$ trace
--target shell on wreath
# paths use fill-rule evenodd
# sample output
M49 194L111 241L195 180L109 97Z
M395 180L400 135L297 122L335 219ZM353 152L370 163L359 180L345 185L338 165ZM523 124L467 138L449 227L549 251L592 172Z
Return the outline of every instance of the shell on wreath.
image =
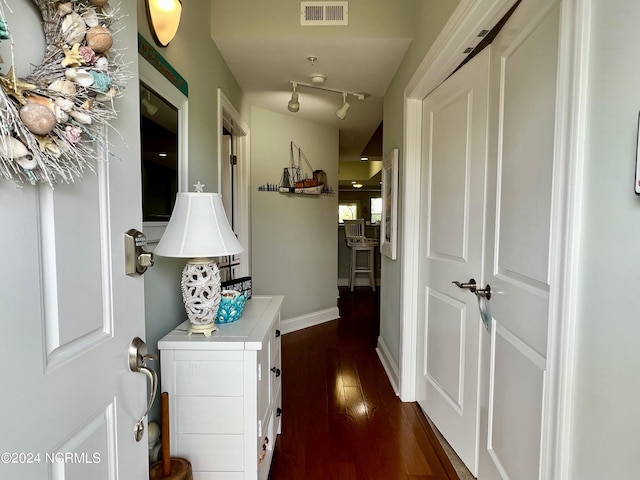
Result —
M72 2L63 2L65 3L60 3L58 6L58 12L60 16L64 16L69 14L73 12L73 7Z
M63 111L68 112L72 110L74 106L74 102L68 99L60 97L59 97L55 99L55 105Z
M45 135L52 131L56 123L56 117L53 111L41 104L35 103L28 103L19 110L19 115L25 127L34 134L41 135Z
M49 135L45 136L36 136L38 143L40 151L48 153L57 158L59 158L62 154L62 150L55 143L53 138Z
M82 17L88 27L95 27L99 25L99 20L98 16L96 12L93 8L90 8L82 14Z
M107 28L103 26L97 26L91 28L87 31L85 36L86 40L88 46L98 53L105 53L112 47L113 43L113 39L111 34Z
M87 34L86 24L82 16L76 13L70 13L64 17L61 27L65 43L72 45L76 43L81 43L85 37L86 32Z
M90 72L84 69L69 68L65 71L65 75L67 79L72 81L75 83L85 87L89 87L94 83L94 79Z
M17 139L9 135L2 135L0 138L0 156L6 158L14 159L22 157L29 155L29 151L23 143Z
M115 96L116 92L115 88L111 87L107 92L103 93L98 93L96 96L96 100L100 102L108 102L112 100Z
M34 94L31 94L25 97L28 103L40 104L45 106L55 113L55 105L54 101L49 98Z
M67 96L72 96L76 94L76 87L74 83L68 80L63 80L59 79L52 82L47 89L61 93Z
M54 107L54 112L56 119L57 123L65 123L69 120L69 116L67 112L58 106L56 104Z
M94 102L93 99L89 98L82 104L82 109L87 110L85 111L90 111L93 107Z
M95 52L90 47L86 46L80 46L78 50L78 54L82 63L86 65L87 64L93 64L96 60L97 56Z
M78 123L86 125L91 125L92 121L91 115L85 112L77 111L78 110L73 110L68 113L68 115L78 122Z
M99 92L106 93L110 89L112 82L111 78L107 75L103 73L93 70L89 72L93 79L93 88Z
M73 144L77 143L80 139L82 134L82 130L78 127L68 125L63 133L64 138L70 143Z
M33 155L29 154L24 156L23 156L16 159L16 161L19 165L25 169L30 170L35 169L38 165L37 160L35 159Z
M106 70L109 66L109 62L107 58L103 56L99 56L94 62L94 66L98 69L102 70Z

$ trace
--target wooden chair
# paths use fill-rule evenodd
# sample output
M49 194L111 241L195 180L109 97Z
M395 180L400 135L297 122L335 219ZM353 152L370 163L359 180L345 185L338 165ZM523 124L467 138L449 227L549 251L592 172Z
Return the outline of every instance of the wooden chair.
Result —
M379 245L378 240L365 237L365 226L364 219L357 219L355 220L344 220L344 226L347 245L351 249L350 258L349 285L350 290L353 291L355 286L356 274L367 274L371 288L375 291L375 250ZM367 264L362 266L358 266L357 259L357 252L362 251L367 252Z

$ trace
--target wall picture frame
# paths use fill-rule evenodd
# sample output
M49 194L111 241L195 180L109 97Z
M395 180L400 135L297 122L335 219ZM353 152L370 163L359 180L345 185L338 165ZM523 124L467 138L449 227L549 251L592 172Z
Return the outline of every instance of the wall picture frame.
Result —
M380 250L382 254L396 261L397 253L397 237L398 183L398 159L399 153L398 149L394 149L383 156L382 175L382 216L380 236Z

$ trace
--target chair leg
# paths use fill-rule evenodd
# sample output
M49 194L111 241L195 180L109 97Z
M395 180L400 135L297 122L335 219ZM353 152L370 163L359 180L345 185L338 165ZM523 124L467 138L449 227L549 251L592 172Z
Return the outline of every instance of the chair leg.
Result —
M349 287L351 292L354 292L357 261L357 250L352 248L351 251L350 261L349 282Z
M374 250L373 248L369 250L369 271L370 283L373 291L375 292L376 288L375 281L375 259Z

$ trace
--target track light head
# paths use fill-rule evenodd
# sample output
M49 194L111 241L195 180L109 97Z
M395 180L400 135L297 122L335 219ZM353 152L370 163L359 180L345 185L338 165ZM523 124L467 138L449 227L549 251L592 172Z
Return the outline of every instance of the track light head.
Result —
M350 105L346 100L347 98L347 93L343 93L343 105L336 111L336 115L339 119L344 120L347 116Z
M288 103L288 110L293 113L295 113L299 111L300 107L299 100L298 102L299 95L296 91L296 87L297 85L296 83L292 83L292 94L291 99Z
M300 104L298 100L298 92L293 92L292 95L291 99L288 103L288 110L293 113L298 112L300 108Z

